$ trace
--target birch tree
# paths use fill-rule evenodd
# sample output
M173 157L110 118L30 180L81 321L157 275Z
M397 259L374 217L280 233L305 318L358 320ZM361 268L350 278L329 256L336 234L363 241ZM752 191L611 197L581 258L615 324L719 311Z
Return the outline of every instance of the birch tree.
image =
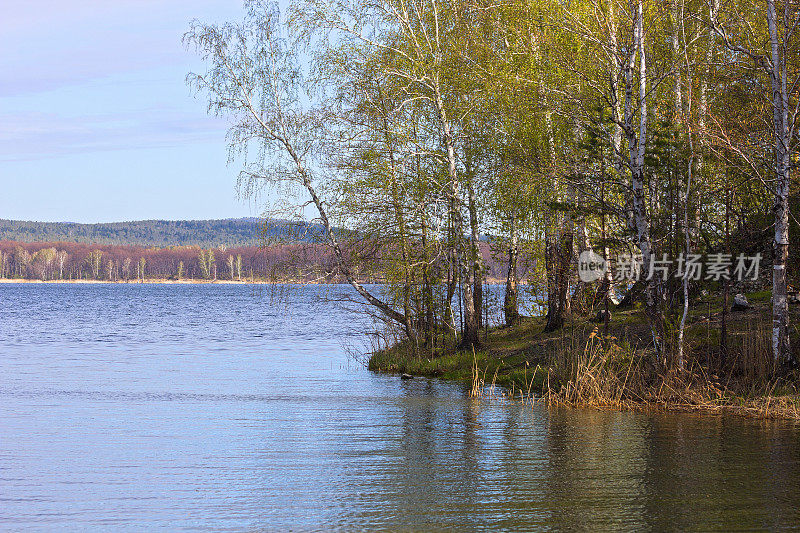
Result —
M103 251L95 249L91 251L87 257L87 261L89 265L94 279L100 279L100 271L102 263Z
M405 87L404 102L415 104L415 109L429 119L429 124L436 134L436 150L425 150L425 155L437 161L447 177L446 193L448 197L451 241L450 255L454 266L453 279L460 283L463 326L462 345L470 346L478 343L478 319L474 295L476 257L473 248L464 237L468 227L463 214L466 191L464 166L458 155L462 152L462 122L470 109L463 106L468 89L453 82L454 69L458 66L459 31L468 30L465 6L435 1L430 3L417 0L387 0L378 2L326 0L309 0L300 4L294 14L295 24L328 38L345 44L340 46L366 47L372 53L391 56L386 74Z
M64 279L64 267L70 255L64 250L59 250L56 254L56 261L58 265L59 271L59 279ZM0 274L2 273L0 270Z
M654 188L648 177L647 166L649 137L651 133L651 108L660 88L664 81L673 77L672 59L659 50L658 36L663 34L668 16L655 6L640 0L602 3L591 0L579 7L566 6L562 11L566 31L579 36L584 43L582 47L587 62L579 68L573 69L591 103L601 101L610 111L610 118L613 124L609 136L613 149L616 174L629 177L629 182L622 185L626 200L625 213L628 225L641 256L641 269L645 282L645 308L650 326L652 343L657 357L663 362L665 347L664 293L660 276L649 276L656 255L652 236L650 204L653 199L649 191ZM578 100L578 108L588 119L594 114L593 107Z
M772 297L772 346L774 362L793 364L789 334L789 314L787 294L787 265L789 253L789 198L792 163L791 157L800 142L797 125L800 108L800 71L797 59L800 54L800 8L795 2L785 1L782 6L775 0L765 0L765 20L751 22L747 14L727 6L721 6L712 0L709 6L709 25L729 51L746 57L767 77L769 84L769 99L772 115L773 181L768 185L774 195L774 225Z
M246 194L254 194L260 186L286 186L292 195L302 191L308 200L295 205L298 210L310 204L316 209L327 243L332 250L338 267L349 284L388 320L405 323L405 316L374 295L357 280L328 215L328 203L323 196L318 177L322 172L314 167L314 159L319 157L319 130L325 125L326 113L324 107L311 108L306 102L313 99L304 84L295 46L284 33L277 4L256 0L250 0L245 3L247 14L242 22L212 25L195 22L184 38L185 42L196 49L207 65L206 72L187 76L189 84L209 99L209 113L229 117L233 123L227 135L232 156L244 156L245 164L240 176ZM255 150L258 157L247 159L248 150Z
M122 269L123 277L127 283L130 276L131 257L126 257L123 261L122 265Z
M235 269L234 271L235 264L235 260L233 255L228 255L226 260L229 272L230 279L233 280L235 279Z

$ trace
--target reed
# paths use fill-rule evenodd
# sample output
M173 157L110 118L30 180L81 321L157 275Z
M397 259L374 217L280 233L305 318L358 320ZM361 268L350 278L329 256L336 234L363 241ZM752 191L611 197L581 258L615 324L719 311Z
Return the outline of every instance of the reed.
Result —
M651 354L645 350L634 349L614 337L602 337L595 327L589 334L581 348L574 337L561 338L549 355L550 366L539 397L532 395L530 389L521 398L524 403L540 402L550 406L590 407L599 409L670 410L725 412L762 418L800 419L800 401L794 382L780 379L767 380L765 376L771 375L769 344L765 344L765 335L750 335L741 352L746 364L757 362L758 379L746 374L732 387L729 379L724 385L719 378L696 363L683 372L660 369L651 364ZM740 383L756 383L743 390Z

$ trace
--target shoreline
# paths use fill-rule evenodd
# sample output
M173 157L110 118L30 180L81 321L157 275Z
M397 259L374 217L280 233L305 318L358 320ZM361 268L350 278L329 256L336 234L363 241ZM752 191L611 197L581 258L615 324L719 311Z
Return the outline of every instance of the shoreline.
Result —
M388 355L392 361L388 367L376 367L372 355L368 364L369 369L376 373L402 376L442 380L464 384L465 388L471 387L470 396L479 399L519 402L523 405L543 404L547 407L564 407L602 411L622 411L649 413L695 413L712 416L730 415L765 420L779 420L800 422L800 397L796 394L731 395L714 401L691 401L691 396L699 396L703 394L704 385L695 386L687 382L661 383L669 387L676 385L684 387L682 398L643 398L603 401L575 401L561 397L561 392L546 388L553 370L538 365L528 373L532 387L525 388L511 373L487 366L481 368L469 367L457 362L432 369L421 368L404 356ZM472 353L453 351L449 357L456 359L472 359ZM377 353L384 355L398 349L397 345ZM653 387L650 392L656 396L658 387ZM486 360L479 355L479 360Z
M139 281L140 280L100 280L82 279L65 280L11 279L1 278L0 285L7 284L101 284L114 285L118 284L125 285L154 284L177 285L336 285L347 284L346 282L336 281L327 282L313 281L299 281L295 280L277 281L255 280L250 281L226 280L210 280L188 279L177 280L171 279L160 279L156 278ZM377 282L361 282L367 284Z
M800 421L800 392L796 373L773 379L766 375L754 379L731 372L714 371L711 367L695 366L681 373L658 370L652 363L653 352L643 349L631 351L630 346L646 346L647 325L640 310L619 310L613 311L608 338L600 334L601 325L589 323L586 317L574 317L559 332L543 333L545 321L542 317L526 317L512 327L496 327L481 335L481 346L473 350L458 350L455 339L448 338L440 342L433 354L416 352L404 341L374 352L369 356L368 369L378 373L404 374L464 383L473 397L508 400L602 410L657 412L694 412L712 415L734 415L762 419L780 419ZM758 334L748 323L768 317L769 307L762 300L752 310L729 318L732 338ZM695 355L710 354L714 345L701 344L715 326L699 312L687 332L687 338L693 341Z
M175 284L198 285L211 285L215 284L226 285L350 285L347 281L342 280L332 281L320 281L282 280L277 281L267 280L248 280L244 281L228 280L180 279L155 278L142 280L105 280L83 279L59 279L49 280L14 278L0 278L0 285L5 284ZM383 281L373 280L357 280L359 284L368 285L383 284ZM490 280L486 284L500 284L501 280Z

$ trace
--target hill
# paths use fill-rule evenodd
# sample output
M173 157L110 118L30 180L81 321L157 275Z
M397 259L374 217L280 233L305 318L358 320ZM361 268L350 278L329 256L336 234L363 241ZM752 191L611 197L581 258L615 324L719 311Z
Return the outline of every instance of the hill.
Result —
M163 247L168 246L188 246L195 245L204 247L229 246L248 246L260 244L262 238L307 242L319 230L315 225L277 220L268 220L253 218L235 218L237 219L172 221L164 220L150 220L108 223L86 224L67 222L47 222L21 221L0 219L0 240L34 243L41 242L69 242L106 245L131 245Z

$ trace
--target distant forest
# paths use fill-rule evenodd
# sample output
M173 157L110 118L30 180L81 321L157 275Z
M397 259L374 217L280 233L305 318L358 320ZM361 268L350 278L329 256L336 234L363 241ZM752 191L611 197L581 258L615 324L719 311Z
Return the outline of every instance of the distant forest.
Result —
M179 280L209 280L296 282L318 282L327 283L343 281L337 262L328 246L319 243L299 242L272 242L263 246L229 246L221 245L214 247L184 246L150 247L134 245L109 245L66 242L28 243L0 240L0 279L69 280L88 280L134 282L156 279ZM361 267L353 273L363 282L383 282L386 275L386 258L392 254L366 243L350 242L344 249L348 255L361 257ZM488 278L504 277L504 261L496 261L489 243L481 243L481 249L486 261Z
M157 220L88 224L65 222L45 222L21 221L0 219L0 241L14 241L27 243L62 242L109 245L133 245L153 247L184 246L214 247L221 246L252 246L277 240L284 241L309 242L320 232L315 225L279 220L267 220L256 218L238 218L236 219L173 221Z
M64 242L42 243L25 243L10 241L0 241L0 278L11 279L137 281L151 279L198 280L231 280L244 281L253 280L298 281L329 280L331 262L326 247L314 244L276 244L264 247L250 246L205 248L193 246L148 247L132 245L104 245Z
M237 219L186 221L167 221L159 220L93 224L35 222L0 220L0 279L143 281L147 279L328 282L342 281L339 266L329 246L324 243L321 225L275 219L241 218ZM383 281L394 252L368 240L361 240L343 230L336 230L348 256L359 257L360 267L353 272L363 281ZM505 262L489 242L481 241L480 248L486 264L486 275L493 280L506 277Z

